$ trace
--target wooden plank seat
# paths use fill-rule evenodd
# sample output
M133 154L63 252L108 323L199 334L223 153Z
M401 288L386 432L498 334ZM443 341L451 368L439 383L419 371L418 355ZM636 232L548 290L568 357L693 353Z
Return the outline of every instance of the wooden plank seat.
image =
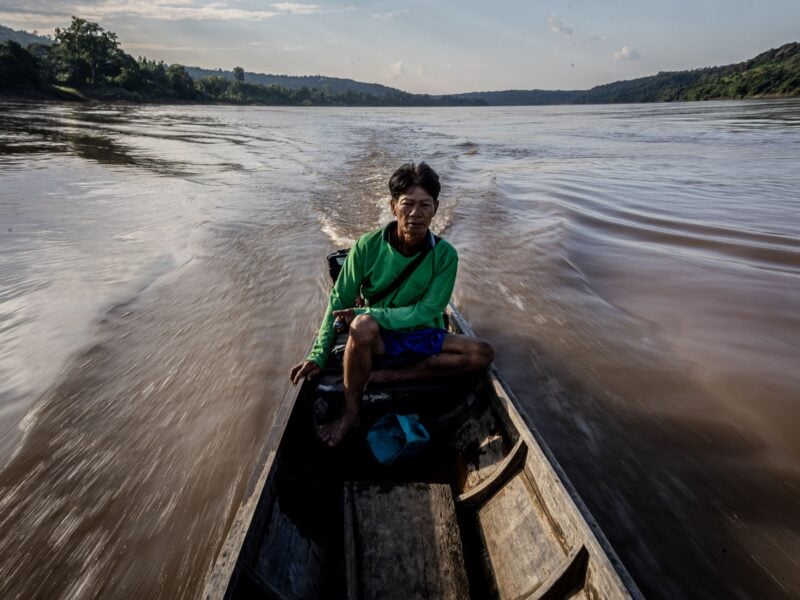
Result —
M469 597L469 586L464 565L463 552L452 494L449 486L444 484L411 483L397 484L366 482L346 482L344 488L344 533L346 590L348 599L395 598L448 598L457 599Z

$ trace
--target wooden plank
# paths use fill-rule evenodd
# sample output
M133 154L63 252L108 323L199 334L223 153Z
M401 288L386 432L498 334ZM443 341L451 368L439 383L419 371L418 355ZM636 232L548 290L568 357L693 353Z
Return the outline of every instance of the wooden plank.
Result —
M460 474L460 485L463 490L471 489L490 477L502 462L505 455L505 441L490 410L485 410L474 418L466 419L455 433L452 442L453 447L460 457L460 463L458 467Z
M348 598L388 598L419 599L432 598L461 599L469 596L469 586L464 566L462 545L451 491L448 485L415 483L398 485L367 483L354 483L352 487L352 528L354 533L355 551L357 563L358 594L348 590Z
M343 519L344 548L345 566L345 588L347 600L357 600L360 595L358 576L358 552L356 544L354 507L353 502L353 490L351 482L345 482L344 488L343 505L344 514Z
M527 445L520 438L507 456L498 465L490 476L458 496L456 500L456 504L467 504L476 506L481 504L500 488L515 474L522 469L527 453Z
M554 536L542 514L538 511L521 473L514 478L478 511L478 518L482 536L486 545L489 570L493 574L500 598L516 598L529 594L539 588L563 562L564 552L559 542Z

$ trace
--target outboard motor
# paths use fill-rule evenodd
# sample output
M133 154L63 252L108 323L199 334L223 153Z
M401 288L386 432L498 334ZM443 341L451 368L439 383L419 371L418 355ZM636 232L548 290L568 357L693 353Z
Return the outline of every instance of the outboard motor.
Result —
M335 283L341 270L350 249L339 249L327 256L327 259L329 267L329 272L333 282Z

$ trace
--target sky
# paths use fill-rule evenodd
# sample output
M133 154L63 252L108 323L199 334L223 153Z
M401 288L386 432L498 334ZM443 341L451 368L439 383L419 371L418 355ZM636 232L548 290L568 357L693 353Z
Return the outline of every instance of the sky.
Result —
M787 42L800 41L800 0L605 0L538 1L416 0L318 0L314 3L231 0L0 0L0 25L51 35L55 27L68 27L71 14L88 19L117 34L122 48L131 55L201 67L231 69L238 65L251 72L297 75L323 75L384 84L411 92L436 94L513 89L586 89L599 84L677 70L739 62Z

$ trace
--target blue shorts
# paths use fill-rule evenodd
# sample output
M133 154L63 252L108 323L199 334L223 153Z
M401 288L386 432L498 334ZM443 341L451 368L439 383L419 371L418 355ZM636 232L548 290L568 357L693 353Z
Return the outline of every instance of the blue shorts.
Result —
M441 352L444 338L447 333L445 329L427 328L408 332L380 329L381 337L384 344L386 357L394 357L412 354L421 355L433 355Z

